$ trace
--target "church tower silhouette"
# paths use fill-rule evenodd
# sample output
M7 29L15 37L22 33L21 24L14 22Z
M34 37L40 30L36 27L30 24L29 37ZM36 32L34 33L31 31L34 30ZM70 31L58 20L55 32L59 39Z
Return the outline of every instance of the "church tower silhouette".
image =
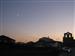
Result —
M72 44L74 40L72 34L73 33L68 32L66 33L64 33L63 42L64 45L68 46Z

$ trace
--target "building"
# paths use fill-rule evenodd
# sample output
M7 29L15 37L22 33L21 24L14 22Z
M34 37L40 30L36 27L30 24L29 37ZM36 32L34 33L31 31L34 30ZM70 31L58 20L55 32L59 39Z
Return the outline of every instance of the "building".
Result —
M74 45L75 41L73 38L72 33L68 32L66 33L64 33L63 41L63 45L66 46L75 46L75 43Z
M44 37L40 38L35 44L35 47L50 47L54 45L55 41L51 39L48 37Z
M0 38L0 44L11 44L15 43L15 40L4 35L1 35Z

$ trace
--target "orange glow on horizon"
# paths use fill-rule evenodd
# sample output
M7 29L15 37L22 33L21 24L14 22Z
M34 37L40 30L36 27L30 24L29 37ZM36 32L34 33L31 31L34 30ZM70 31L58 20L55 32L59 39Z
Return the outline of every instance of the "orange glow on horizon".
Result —
M33 34L34 35L16 35L15 37L17 42L26 42L31 41L35 42L39 40L39 38L46 37L50 36L48 37L56 41L62 41L63 37L63 35L59 34L52 34L46 35L42 34L38 35L37 33L37 35Z

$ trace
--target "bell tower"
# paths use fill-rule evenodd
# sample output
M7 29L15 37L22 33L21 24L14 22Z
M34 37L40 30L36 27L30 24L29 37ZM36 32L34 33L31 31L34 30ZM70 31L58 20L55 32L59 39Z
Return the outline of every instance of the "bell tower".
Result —
M72 34L73 33L68 32L66 33L64 33L64 38L73 39Z
M64 33L63 42L64 45L69 45L74 42L72 41L74 40L72 34L73 33L68 32L66 33Z

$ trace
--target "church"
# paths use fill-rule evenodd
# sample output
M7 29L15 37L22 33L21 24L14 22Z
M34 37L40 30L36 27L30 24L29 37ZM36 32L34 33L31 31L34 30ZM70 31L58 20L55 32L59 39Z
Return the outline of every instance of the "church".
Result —
M63 42L63 44L64 46L75 47L75 40L72 35L72 33L68 32L66 33L64 33Z

